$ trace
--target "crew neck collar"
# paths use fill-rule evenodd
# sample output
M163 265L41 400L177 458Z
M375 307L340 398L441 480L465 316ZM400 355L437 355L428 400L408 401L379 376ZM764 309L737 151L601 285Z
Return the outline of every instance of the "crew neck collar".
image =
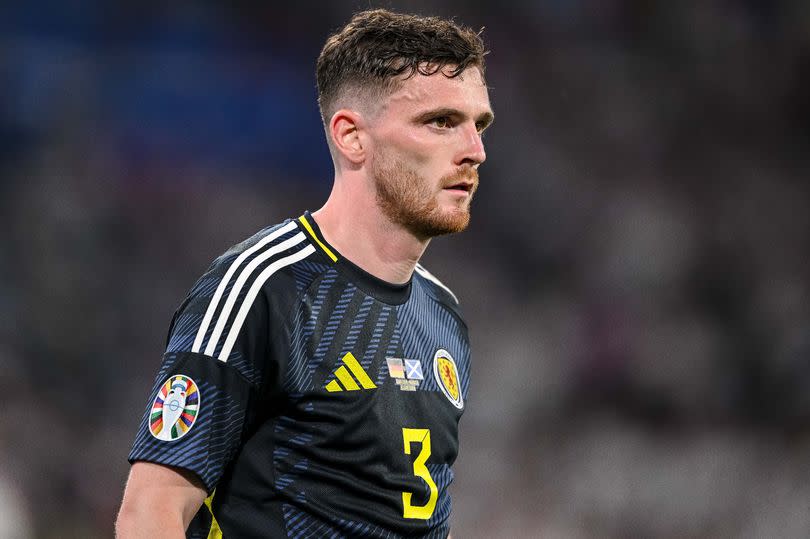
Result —
M317 223L309 211L305 211L303 215L298 218L299 225L303 227L307 235L307 239L332 263L354 283L361 289L370 295L383 302L389 304L398 305L406 302L410 295L413 277L403 284L390 283L369 273L340 254L324 237Z

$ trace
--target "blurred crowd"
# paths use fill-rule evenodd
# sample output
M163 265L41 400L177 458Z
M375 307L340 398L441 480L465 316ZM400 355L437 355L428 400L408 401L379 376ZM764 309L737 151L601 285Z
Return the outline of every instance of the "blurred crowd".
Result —
M810 538L810 34L810 4L800 1L717 0L676 2L625 0L483 1L435 0L383 3L399 10L452 16L483 31L489 49L487 78L497 120L485 139L488 155L467 233L434 240L423 263L457 293L471 329L474 369L453 486L455 538ZM41 0L0 7L0 320L0 538L109 538L128 469L126 457L147 401L173 311L212 258L261 227L319 208L331 184L331 166L315 102L314 61L325 38L367 3L121 2Z

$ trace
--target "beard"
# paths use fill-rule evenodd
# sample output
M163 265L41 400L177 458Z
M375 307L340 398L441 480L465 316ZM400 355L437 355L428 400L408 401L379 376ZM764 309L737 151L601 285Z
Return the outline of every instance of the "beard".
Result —
M451 174L442 177L437 186L413 169L404 164L401 160L389 160L383 159L374 161L372 165L372 173L376 189L376 200L383 214L392 222L401 226L422 240L446 234L461 232L468 227L470 219L470 204L478 183L477 170L471 167L462 168ZM473 180L473 185L467 198L451 208L442 208L439 204L438 199L441 189L457 184L463 180Z

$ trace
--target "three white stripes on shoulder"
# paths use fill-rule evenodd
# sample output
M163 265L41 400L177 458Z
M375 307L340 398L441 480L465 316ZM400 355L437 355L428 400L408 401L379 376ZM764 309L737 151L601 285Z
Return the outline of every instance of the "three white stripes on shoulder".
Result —
M212 333L203 352L206 355L213 356L228 320L234 308L242 289L249 281L253 273L260 265L279 253L289 249L305 241L304 232L299 233L261 253L242 269L232 288L218 317ZM226 363L254 301L266 281L275 273L282 268L304 259L315 251L314 246L308 245L294 253L274 261L254 279L239 309L218 356L219 361ZM229 283L246 259L278 238L296 229L296 222L292 221L286 225L273 232L242 253L233 261L217 287L204 316L192 347L192 352L199 353L218 306Z

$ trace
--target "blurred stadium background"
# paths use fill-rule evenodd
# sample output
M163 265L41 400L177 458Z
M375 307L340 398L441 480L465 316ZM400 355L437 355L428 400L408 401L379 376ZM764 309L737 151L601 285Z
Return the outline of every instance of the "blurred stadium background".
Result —
M710 0L676 2L629 0L482 1L434 0L372 4L455 17L473 27L486 26L491 96L498 120L486 139L489 155L468 233L434 241L424 263L458 293L470 324L474 349L474 384L462 426L462 450L453 487L456 538L810 538L810 181L810 4L804 1ZM259 228L320 206L331 184L331 166L315 106L314 61L327 34L342 25L365 2L36 1L0 7L0 379L0 538L109 538L128 469L126 457L154 377L172 312L213 257Z

